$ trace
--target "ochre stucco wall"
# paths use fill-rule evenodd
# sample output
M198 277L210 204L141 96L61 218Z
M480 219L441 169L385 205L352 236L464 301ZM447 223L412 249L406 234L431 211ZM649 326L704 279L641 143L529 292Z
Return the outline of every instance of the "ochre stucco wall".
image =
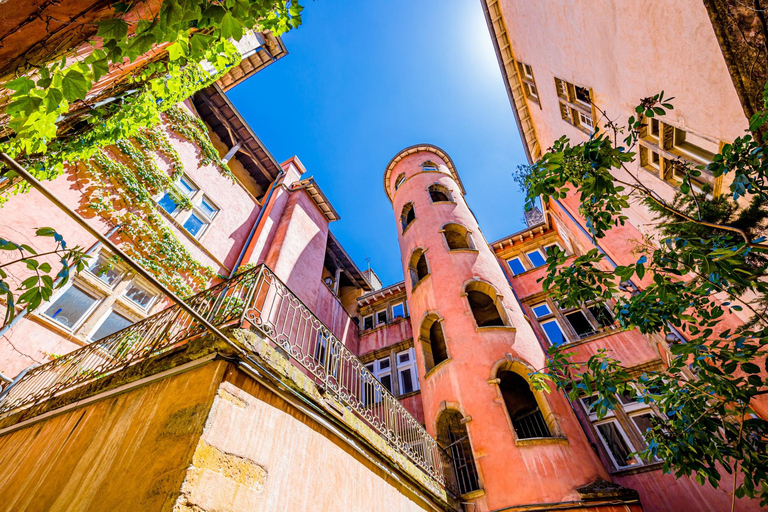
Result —
M199 368L137 388L122 394L79 407L0 436L0 511L64 511L81 510L110 512L115 510L146 511L170 510L177 496L215 394L223 375L224 363L211 363Z

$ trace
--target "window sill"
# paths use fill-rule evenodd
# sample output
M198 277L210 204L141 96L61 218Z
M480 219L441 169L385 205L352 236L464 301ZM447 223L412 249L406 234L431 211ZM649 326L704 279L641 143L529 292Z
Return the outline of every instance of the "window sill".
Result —
M399 400L407 398L421 394L420 393L420 389L418 389L411 392L402 394L395 397Z
M569 443L568 439L564 437L549 437L547 438L538 438L516 439L515 444L520 447L533 446L549 445L558 444L563 444L568 445Z
M434 374L440 369L449 364L452 360L452 358L447 358L431 368L431 369L426 372L424 376L425 380L432 376Z
M415 219L409 223L402 232L403 237L404 236L410 228L410 227L414 225L415 221Z
M561 347L567 347L569 348L574 347L597 340L601 339L606 337L620 332L624 332L621 328L617 327L614 328L606 329L597 333L578 340L569 341L556 346Z
M458 248L456 249L449 249L450 254L451 253L473 253L477 254L479 252L477 249L467 248Z
M650 463L646 463L640 464L617 470L611 472L612 475L625 476L637 474L659 470L661 470L663 466L663 462L654 462Z
M465 500L470 500L479 498L485 496L485 492L484 489L478 489L461 495L461 498Z
M492 331L505 331L516 332L516 327L512 326L508 326L490 326L478 327L475 329L479 332Z
M420 285L429 278L431 274L428 274L422 278L412 286L412 293L414 293L419 286Z
M457 203L454 201L432 201L432 204L450 204L454 205Z

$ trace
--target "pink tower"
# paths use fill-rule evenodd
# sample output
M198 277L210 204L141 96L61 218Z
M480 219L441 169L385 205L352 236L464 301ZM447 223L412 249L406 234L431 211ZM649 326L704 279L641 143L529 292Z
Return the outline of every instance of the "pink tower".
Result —
M456 485L464 501L474 502L475 510L493 510L527 504L584 503L577 489L608 476L584 434L566 398L558 392L547 393L530 390L527 379L530 371L544 366L546 356L464 198L465 191L451 158L437 146L422 144L403 149L389 162L383 180L395 213L418 364L426 426L453 461Z

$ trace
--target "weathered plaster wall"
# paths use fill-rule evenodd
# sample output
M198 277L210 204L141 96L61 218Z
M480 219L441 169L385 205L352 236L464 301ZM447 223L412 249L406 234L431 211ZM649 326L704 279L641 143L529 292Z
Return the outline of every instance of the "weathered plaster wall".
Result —
M176 505L175 511L214 511L259 510L282 511L322 510L411 511L423 509L408 492L320 424L297 410L291 405L241 372L231 370L220 388L184 483L181 496Z
M366 331L360 336L359 347L357 355L361 356L369 353L395 344L405 340L413 338L411 323L408 318L393 320L391 323Z
M341 302L323 282L319 281L320 285L317 289L317 295L316 306L313 311L318 317L347 347L351 351L356 354L358 353L358 328L354 323Z
M194 370L79 407L0 436L0 511L60 511L169 510L176 499L215 394L223 375L224 363L212 363Z

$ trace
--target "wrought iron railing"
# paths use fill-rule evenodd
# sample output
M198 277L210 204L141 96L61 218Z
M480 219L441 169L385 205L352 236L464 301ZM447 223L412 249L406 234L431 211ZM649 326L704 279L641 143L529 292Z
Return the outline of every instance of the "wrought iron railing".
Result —
M352 352L265 266L261 265L189 298L186 302L216 327L241 326L255 330L288 354L319 386L362 419L394 448L442 485L445 481L439 448L435 440L385 387L372 375ZM147 358L160 355L184 344L205 332L205 328L178 306L171 307L96 342L64 355L50 362L30 369L3 392L0 402L0 414L26 407L122 370Z

